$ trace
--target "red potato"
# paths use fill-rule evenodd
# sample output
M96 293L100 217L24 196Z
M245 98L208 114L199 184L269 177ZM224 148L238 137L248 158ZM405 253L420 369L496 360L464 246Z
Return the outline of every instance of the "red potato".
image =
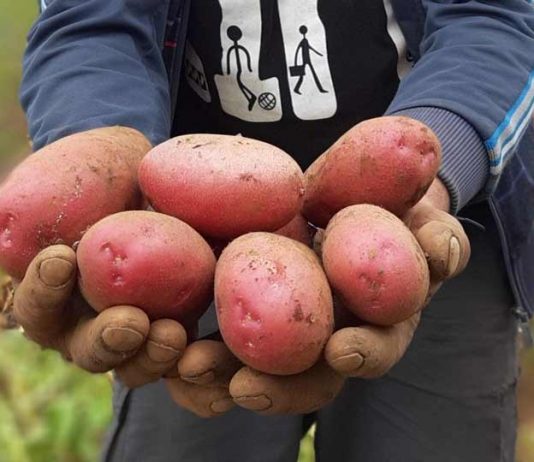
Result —
M142 157L150 148L149 144L141 134L133 130L115 127L111 129L100 129L69 136L49 145L27 158L12 171L0 188L0 267L17 279L22 279L29 264L39 251L50 245L60 243L71 245L80 240L87 228L105 216L119 211L140 207L142 199L137 183L137 168Z
M306 370L317 362L325 345L333 330L333 305L331 292L318 258L310 248L289 238L268 233L250 233L235 240L224 250L217 264L215 278L215 300L220 330L225 343L236 356L247 365L262 372L281 375L295 374Z
M175 218L149 211L128 211L109 216L100 221L89 229L80 241L77 252L80 276L79 284L84 297L97 312L117 305L132 305L143 309L152 320L164 318L176 319L190 327L207 309L212 299L215 258L208 244L193 228Z
M346 307L361 320L377 325L392 325L407 319L423 307L429 290L429 270L423 251L410 231L397 217L383 209L370 205L355 205L344 209L334 216L326 229L322 247L322 256L325 272L334 291Z
M205 236L222 240L228 240L251 231L273 231L285 225L293 219L302 206L304 191L303 173L298 165L288 154L270 144L238 136L203 134L194 134L174 138L154 148L144 159L139 169L139 181L144 194L156 210L176 217L188 223Z
M305 172L306 184L306 192L303 213L306 218L315 225L324 227L335 213L347 206L366 203L381 206L398 216L402 215L420 200L429 187L436 175L441 161L441 147L438 139L430 128L418 121L407 117L391 116L372 119L358 124L346 133L325 153L318 158Z

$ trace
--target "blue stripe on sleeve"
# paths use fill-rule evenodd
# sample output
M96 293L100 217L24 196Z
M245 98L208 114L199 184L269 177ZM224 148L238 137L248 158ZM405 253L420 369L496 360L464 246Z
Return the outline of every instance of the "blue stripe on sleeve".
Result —
M507 152L512 148L514 143L510 143L520 129L526 118L529 117L534 107L534 70L530 75L527 84L516 101L494 133L486 143L486 147L493 155L489 164L493 167L497 166L501 164Z
M510 135L506 138L502 144L502 148L501 153L497 158L491 160L490 163L491 166L497 166L509 153L511 149L515 144L510 142L515 138L521 138L518 136L518 132L523 132L526 128L527 121L531 118L531 114L534 109L534 99L532 99L528 108L523 114L521 118L516 126L516 130Z

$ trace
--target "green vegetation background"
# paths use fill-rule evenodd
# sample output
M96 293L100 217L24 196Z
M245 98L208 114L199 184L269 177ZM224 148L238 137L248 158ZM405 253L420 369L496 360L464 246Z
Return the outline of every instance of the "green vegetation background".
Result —
M105 375L91 376L65 363L55 353L43 351L23 338L19 332L13 331L0 332L0 462L93 462L99 460L100 447L108 424L111 418L111 390L109 378ZM37 0L0 0L0 174L10 161L28 152L29 148L23 114L20 109L17 96L25 37L37 13ZM519 439L519 461L527 462L534 460L534 356L530 351L524 361L519 405L522 422ZM299 462L313 462L312 436L308 435L303 441Z

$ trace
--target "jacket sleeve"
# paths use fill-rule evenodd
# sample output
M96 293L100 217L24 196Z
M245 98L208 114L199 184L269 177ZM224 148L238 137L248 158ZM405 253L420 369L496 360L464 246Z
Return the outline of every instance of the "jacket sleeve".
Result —
M30 32L23 64L23 78L20 92L21 102L26 114L34 150L69 134L103 126L123 125L138 129L155 144L168 138L170 130L170 102L167 76L161 51L169 1L147 0L41 0L42 12Z
M440 176L450 191L455 212L481 191L487 194L493 191L501 171L515 150L531 119L534 102L534 7L529 0L489 0L483 1L423 0L424 29L420 49L420 57L411 72L401 83L397 94L388 110L388 114L404 114L425 122L436 131L443 145L443 159Z

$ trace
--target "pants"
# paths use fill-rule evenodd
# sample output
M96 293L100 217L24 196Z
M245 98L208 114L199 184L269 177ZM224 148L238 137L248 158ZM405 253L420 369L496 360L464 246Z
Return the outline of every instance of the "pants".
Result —
M513 462L516 431L516 410L515 393L517 374L516 338L517 324L512 312L513 300L505 271L496 229L485 204L468 209L464 215L484 224L486 232L466 224L473 251L468 269L441 289L423 314L420 326L406 355L390 373L378 380L351 379L334 402L313 415L304 416L262 417L238 408L223 416L210 420L203 420L173 404L161 381L130 392L117 383L114 398L115 418L104 457L106 462L292 462L297 460L300 439L312 420L317 424L315 443L317 460L323 462Z

